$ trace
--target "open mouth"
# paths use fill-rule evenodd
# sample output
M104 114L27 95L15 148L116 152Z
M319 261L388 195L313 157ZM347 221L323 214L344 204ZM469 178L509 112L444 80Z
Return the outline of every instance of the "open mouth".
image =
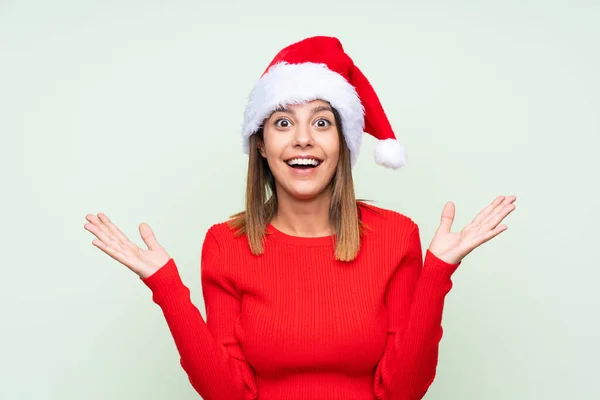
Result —
M287 159L286 164L292 168L297 169L310 169L318 167L321 163L322 161L318 159L308 158L294 158L289 160L288 161Z

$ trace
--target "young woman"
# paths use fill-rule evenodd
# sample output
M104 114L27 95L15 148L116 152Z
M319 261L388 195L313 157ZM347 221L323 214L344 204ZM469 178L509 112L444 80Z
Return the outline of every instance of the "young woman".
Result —
M444 206L440 224L423 258L418 225L404 214L355 200L351 170L357 157L363 130L379 139L374 159L381 165L397 169L405 163L405 154L395 137L374 90L334 37L312 37L286 47L277 55L252 90L244 116L243 141L249 160L245 211L210 227L202 247L201 264L202 287L206 309L206 322L191 301L189 290L181 281L175 261L161 248L148 224L140 224L139 230L147 249L139 249L104 214L88 215L85 228L98 238L91 243L136 273L152 292L154 302L160 306L177 347L182 365L196 391L206 400L276 399L413 400L422 398L435 378L444 299L452 286L451 276L468 253L508 228L500 222L514 209L515 196L499 196L458 233L451 232L455 208L451 201Z

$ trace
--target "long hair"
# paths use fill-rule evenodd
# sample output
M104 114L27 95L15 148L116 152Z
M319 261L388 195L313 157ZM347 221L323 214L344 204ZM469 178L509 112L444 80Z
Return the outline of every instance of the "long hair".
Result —
M276 182L265 158L260 155L258 148L264 141L264 131L262 125L258 131L249 137L249 155L246 194L246 202L245 211L234 214L227 224L236 231L236 236L246 234L252 254L258 255L263 253L263 241L268 223L273 219L277 211L277 205ZM341 119L338 111L332 107L340 141L339 160L334 174L327 189L331 191L331 199L329 209L329 220L334 232L335 259L341 261L351 261L357 256L360 246L360 238L366 227L362 222L360 216L359 201L355 197L354 186L351 169L350 151L345 141Z

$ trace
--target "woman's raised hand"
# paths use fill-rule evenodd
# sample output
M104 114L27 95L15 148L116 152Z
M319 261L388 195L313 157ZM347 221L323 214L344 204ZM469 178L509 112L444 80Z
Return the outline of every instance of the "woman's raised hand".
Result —
M85 219L90 222L84 225L84 228L96 236L98 240L93 240L92 244L99 248L111 257L121 263L142 278L148 277L165 265L170 258L166 251L159 245L150 227L145 223L139 224L139 231L142 238L148 249L144 250L133 243L122 233L120 229L113 224L106 215L99 213L98 215L88 214Z
M434 255L444 261L451 264L456 264L460 261L473 250L479 246L507 229L505 224L499 225L509 213L511 213L516 207L514 204L516 196L499 196L490 204L478 213L471 223L469 224L459 232L450 232L455 214L454 204L451 202L446 203L442 212L441 222L430 244L429 249Z

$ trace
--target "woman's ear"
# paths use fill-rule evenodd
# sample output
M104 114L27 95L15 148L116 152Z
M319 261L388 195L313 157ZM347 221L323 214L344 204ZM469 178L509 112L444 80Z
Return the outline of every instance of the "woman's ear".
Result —
M257 148L259 153L263 158L267 158L266 155L266 153L264 147L264 143L261 139L257 140Z

